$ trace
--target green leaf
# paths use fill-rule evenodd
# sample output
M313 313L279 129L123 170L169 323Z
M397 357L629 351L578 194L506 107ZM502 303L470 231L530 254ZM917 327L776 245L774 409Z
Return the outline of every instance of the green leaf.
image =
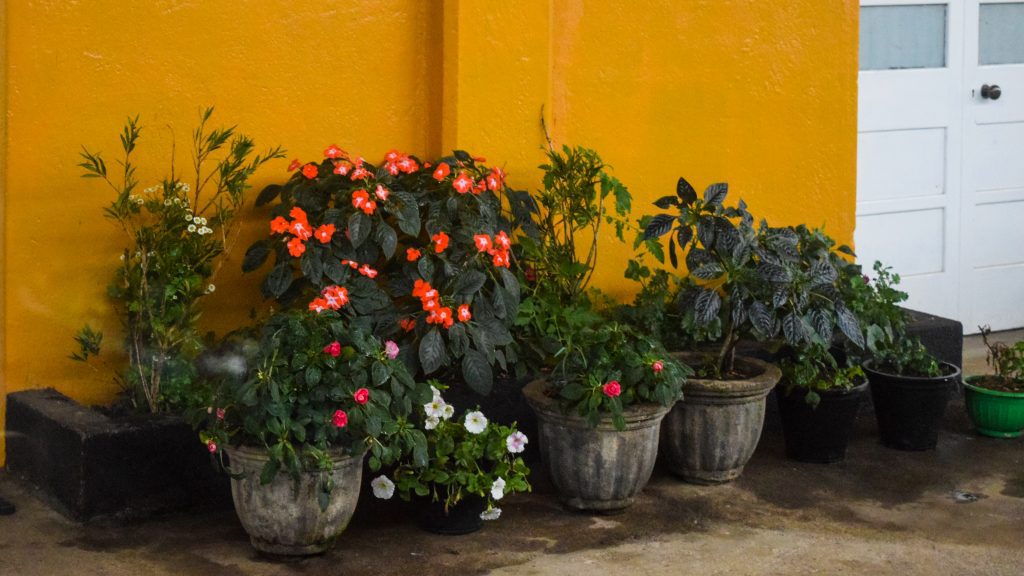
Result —
M349 217L348 224L350 239L353 246L357 248L362 245L369 236L371 231L372 223L370 219L363 212L355 212Z
M695 303L695 318L698 323L702 325L706 325L712 322L716 318L721 305L721 299L717 291L710 289L702 290L697 297Z
M437 328L432 328L423 338L420 343L419 350L419 357L422 369L424 374L430 374L436 371L442 367L446 361L445 347L443 338Z
M680 177L677 182L676 192L678 197L682 200L683 205L688 206L697 200L697 193L691 184L682 177Z
M667 209L672 206L679 206L679 198L672 196L664 196L652 203L657 207L661 209Z
M263 189L259 194L255 202L255 206L259 207L268 203L275 199L282 191L282 186L277 184L270 184Z
M249 247L244 256L242 264L242 272L250 272L259 268L267 259L270 253L270 248L266 241L258 241Z
M300 267L303 274L307 279L315 285L320 285L323 274L323 262L320 257L318 249L314 248L306 251L302 256L300 260Z
M676 219L676 216L665 214L660 214L652 217L644 232L644 239L658 238L671 230L672 226Z
M463 296L471 296L476 294L483 286L487 280L487 275L478 270L467 270L458 277L455 289L455 294Z
M482 395L489 395L491 391L493 383L493 377L491 365L488 362L487 358L477 350L471 348L466 350L462 360L462 375L464 380L470 388Z
M711 185L705 190L704 197L704 203L708 205L721 207L728 191L728 183L716 183Z
M287 260L278 263L267 277L264 284L268 293L275 297L279 297L286 292L293 282L293 278L292 271Z
M315 386L319 384L321 379L321 371L316 365L311 365L306 368L305 373L305 378L307 386Z
M394 254L397 246L397 235L394 229L386 223L383 223L377 227L374 233L375 239L380 246L385 258L390 260Z

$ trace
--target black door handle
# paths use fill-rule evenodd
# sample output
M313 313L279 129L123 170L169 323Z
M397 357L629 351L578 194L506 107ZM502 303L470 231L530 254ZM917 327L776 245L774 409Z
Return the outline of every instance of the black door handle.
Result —
M981 97L984 99L998 100L1002 95L1001 88L997 85L990 85L986 84L981 87Z

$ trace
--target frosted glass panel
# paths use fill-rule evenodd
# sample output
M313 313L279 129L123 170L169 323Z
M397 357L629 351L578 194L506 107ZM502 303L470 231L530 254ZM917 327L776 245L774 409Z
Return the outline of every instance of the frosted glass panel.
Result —
M984 65L1015 64L1024 63L1024 3L1010 3L1008 4L984 4L980 6L979 39L979 64Z
M945 68L946 42L946 5L906 5L902 6L861 6L860 17L860 70L880 70L922 68Z

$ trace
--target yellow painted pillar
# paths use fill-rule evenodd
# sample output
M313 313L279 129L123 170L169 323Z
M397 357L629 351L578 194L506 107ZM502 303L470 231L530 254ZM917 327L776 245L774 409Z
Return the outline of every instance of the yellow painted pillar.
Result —
M6 362L5 345L6 321L5 276L7 272L6 247L5 236L6 232L4 207L6 198L7 178L7 81L6 77L7 65L6 3L1 3L0 8L0 468L4 467L6 454L5 448L6 438L4 425L6 410Z

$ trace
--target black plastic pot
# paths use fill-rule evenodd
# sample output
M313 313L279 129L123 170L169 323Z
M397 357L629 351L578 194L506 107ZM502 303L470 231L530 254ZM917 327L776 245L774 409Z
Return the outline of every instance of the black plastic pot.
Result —
M844 460L854 423L868 387L867 381L850 389L838 389L819 392L820 401L815 408L805 401L806 389L792 388L788 394L780 387L776 391L786 449L787 457L801 462L828 463Z
M425 503L421 512L418 524L422 529L436 534L447 535L461 535L479 531L483 525L480 515L486 508L486 500L480 496L471 495L465 497L456 504L445 509L444 502L429 502Z
M934 449L937 445L938 431L951 391L962 374L958 366L943 362L940 366L946 374L935 378L901 376L878 371L871 368L870 363L866 363L863 367L868 378L882 445L899 450L918 451Z

